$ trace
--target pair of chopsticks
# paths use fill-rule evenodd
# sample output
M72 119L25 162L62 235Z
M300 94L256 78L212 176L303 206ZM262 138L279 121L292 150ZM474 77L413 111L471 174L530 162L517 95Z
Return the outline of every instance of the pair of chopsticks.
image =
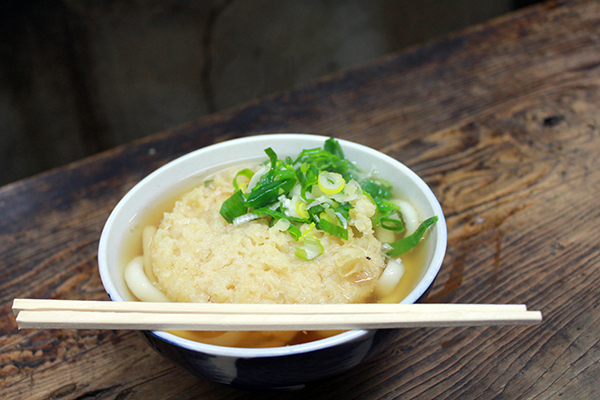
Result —
M540 311L528 311L525 305L516 304L343 304L253 304L173 303L125 302L65 300L14 299L13 309L19 329L109 329L144 330L236 331L358 329L505 325L528 325L541 323L542 315Z

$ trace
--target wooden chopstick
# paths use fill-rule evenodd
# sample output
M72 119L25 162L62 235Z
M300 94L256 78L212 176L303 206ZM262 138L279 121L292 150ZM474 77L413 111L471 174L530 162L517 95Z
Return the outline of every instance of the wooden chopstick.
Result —
M356 329L499 325L525 325L541 323L542 315L539 311L528 311L525 305L517 304L322 304L315 305L301 304L231 304L126 302L58 300L14 299L13 308L20 329L97 329L218 331Z
M140 302L134 301L126 302L76 300L31 299L14 298L12 310L15 315L22 311L45 311L60 310L134 312L165 313L222 313L293 314L311 314L318 312L351 313L369 313L410 312L421 309L425 310L434 307L439 311L448 310L456 310L458 305L464 311L489 311L518 312L527 311L526 305L522 304L387 304L380 303L337 304L242 304L220 303L175 303Z

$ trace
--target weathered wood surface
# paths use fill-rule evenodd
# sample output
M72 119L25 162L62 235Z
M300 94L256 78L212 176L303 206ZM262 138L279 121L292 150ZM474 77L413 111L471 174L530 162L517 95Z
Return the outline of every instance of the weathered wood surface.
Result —
M291 399L321 398L518 399L598 399L597 383L600 376L599 245L600 145L600 3L590 0L545 3L360 68L346 71L297 90L256 101L51 172L0 188L0 300L0 394L7 399L223 399L278 398L281 394L243 392L191 377L152 352L133 332L83 330L17 331L9 306L14 297L81 299L106 299L96 268L96 249L101 228L112 207L131 186L150 171L187 151L230 138L269 132L311 132L341 137L374 147L409 165L431 185L446 212L449 228L449 250L429 302L522 303L545 314L545 321L537 327L500 327L409 329L386 351L344 375L284 396Z

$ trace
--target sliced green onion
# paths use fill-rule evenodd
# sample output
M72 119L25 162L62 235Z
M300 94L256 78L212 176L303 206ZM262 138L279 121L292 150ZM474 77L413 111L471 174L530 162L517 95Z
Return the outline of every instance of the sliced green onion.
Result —
M302 160L311 155L314 154L321 152L321 149L319 148L313 148L311 149L305 149L300 152L295 162L293 163L297 163L301 160Z
M247 186L246 192L251 192L257 185L264 175L268 173L269 169L267 165L261 167L253 176L250 180Z
M341 213L344 218L348 220L349 218L349 211L354 208L349 202L345 202L341 203L338 203L337 207L335 207L335 211Z
M271 169L274 169L277 165L277 163L278 159L276 154L272 148L270 147L264 150L268 157L269 157L271 165Z
M323 206L319 205L317 205L317 206L309 208L308 211L311 218L316 224L320 221L320 216L325 210Z
M374 181L382 187L390 191L393 189L393 185L389 182L385 180L378 178L374 180Z
M374 198L374 201L378 209L381 213L381 214L386 216L396 211L400 210L400 207L396 204L387 200L380 198Z
M317 157L312 160L312 165L314 165L319 171L323 171L326 170L332 166L332 161L330 156L324 155L326 156L323 156Z
M319 214L319 220L326 220L332 223L335 223L335 216L331 208L325 208L324 211ZM333 213L333 217L332 215Z
M304 223L308 223L311 221L308 219L304 219L288 216L284 213L280 211L270 209L269 207L262 207L264 208L256 209L252 210L252 213L257 214L263 217L269 216L275 219L285 219L291 222Z
M236 190L240 189L244 192L247 187L247 184L242 184L243 188L242 186L241 189L237 181L238 177L242 176L248 178L249 182L251 180L255 173L251 170L246 168L247 169L243 169L237 173L233 180L233 185L235 189Z
M318 183L317 178L313 178L315 179L307 180L302 184L301 193L301 195L303 199L308 201L306 194L312 187Z
M296 247L295 254L297 257L307 261L309 261L317 257L323 253L324 249L321 243L317 238L311 237L306 238L302 239L302 246Z
M291 222L287 219L283 219L279 219L275 222L274 223L275 219L271 219L272 224L270 226L280 231L287 231L287 229L291 226Z
M314 149L303 150L295 160L294 165L305 164L310 164L315 166L319 171L326 170L343 174L345 179L349 180L352 176L352 171L357 171L357 169L350 161L346 160L339 144L335 139L332 138L327 140L323 149L316 148Z
M318 227L325 232L340 238L344 240L348 240L348 231L342 227L324 218L321 218L318 223Z
M246 200L241 190L236 190L233 195L226 200L221 206L220 213L224 218L228 222L232 224L234 219L248 212L248 207L245 203Z
M337 156L341 159L345 159L345 157L343 152L341 146L338 141L333 138L330 138L325 141L324 146L324 150L332 154Z
M249 195L246 202L246 206L252 208L258 208L269 205L277 201L279 196L292 190L296 182L295 178L290 180L275 181L257 186Z
M311 223L308 227L302 234L300 238L301 239L307 238L309 237L313 237L314 227L315 229L315 223Z
M238 226L256 219L260 218L260 215L251 212L234 218L232 222L234 226Z
M354 179L350 179L345 185L343 191L337 194L332 196L335 200L341 203L346 203L359 198L363 191L358 182Z
M341 224L344 228L345 229L347 229L348 225L348 218L338 211L335 211L335 215Z
M373 180L371 179L366 179L361 185L364 191L368 192L374 198L378 198L389 199L391 196L391 192L387 189Z
M296 202L295 209L297 215L301 218L306 219L310 218L310 216L307 210L306 203L300 200Z
M292 237L297 241L301 239L302 233L301 231L296 225L292 224L288 227L287 231L292 235Z
M284 218L277 220L277 221L273 226L279 230L282 231L288 231L290 234L296 241L299 240L302 233L298 227L292 223L287 219L283 219Z
M401 232L405 230L405 227L403 221L398 219L387 217L383 217L381 218L380 219L380 226L388 230L397 232Z
M277 177L276 175L277 180L287 180L296 179L296 175L295 172L291 166L285 166L285 167L278 170L277 173Z
M318 185L322 192L328 195L333 195L339 193L343 190L345 185L345 181L342 175L338 173L333 172L321 171L318 176Z
M386 244L392 248L386 251L386 255L392 258L397 257L407 252L413 248L419 243L427 229L437 221L439 217L436 216L429 218L422 222L414 233L411 235L392 243Z

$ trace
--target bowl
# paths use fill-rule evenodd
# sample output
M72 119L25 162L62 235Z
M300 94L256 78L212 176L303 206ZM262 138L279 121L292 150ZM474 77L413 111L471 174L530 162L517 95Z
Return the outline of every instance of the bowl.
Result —
M380 329L376 330L353 330L308 343L270 348L234 348L199 343L162 331L141 331L142 337L158 353L196 375L215 382L245 389L298 389L310 382L338 375L356 366L381 349L398 334L398 330ZM133 233L139 230L145 216L174 194L202 183L203 177L229 165L266 159L264 148L272 147L280 158L297 155L301 149L322 147L327 137L307 134L268 134L232 140L206 147L183 156L161 167L134 186L117 205L109 216L101 235L98 254L99 273L106 291L113 302L134 300L124 281L123 269L129 258ZM427 217L436 215L439 221L429 230L426 244L426 270L418 284L401 303L412 303L424 300L442 264L446 249L447 235L445 219L439 202L424 181L402 163L380 152L362 145L339 139L340 144L347 158L355 162L363 170L376 169L380 176L388 180L416 205L421 215Z

